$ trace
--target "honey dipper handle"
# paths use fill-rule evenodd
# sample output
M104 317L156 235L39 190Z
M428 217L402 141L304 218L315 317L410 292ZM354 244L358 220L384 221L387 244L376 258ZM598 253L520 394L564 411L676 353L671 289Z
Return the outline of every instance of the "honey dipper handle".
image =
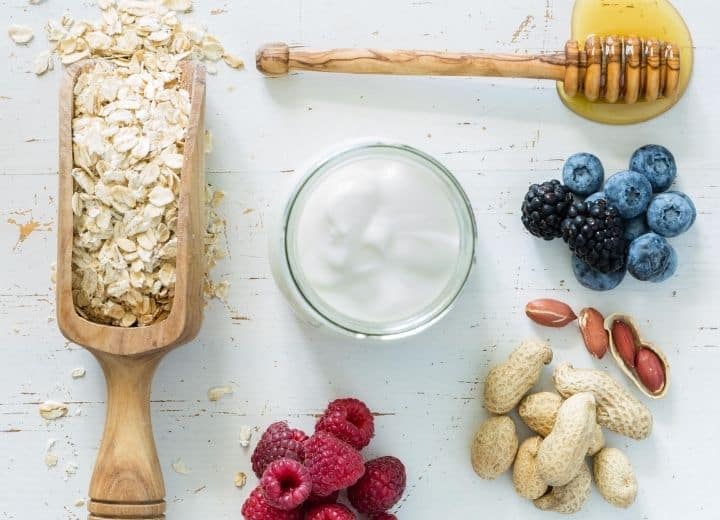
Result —
M149 403L152 378L164 352L138 357L123 356L94 352L105 374L107 385L107 412L104 432L90 485L88 509L90 513L89 520L123 519L128 520L160 520L165 518L165 490L161 468L157 454L152 429Z
M300 48L293 48L284 43L272 43L261 47L256 53L256 65L259 71L268 76L281 76L295 70L365 74L470 76L515 77L563 80L565 76L565 52L539 55L466 53L458 53L411 50L341 49L317 51Z

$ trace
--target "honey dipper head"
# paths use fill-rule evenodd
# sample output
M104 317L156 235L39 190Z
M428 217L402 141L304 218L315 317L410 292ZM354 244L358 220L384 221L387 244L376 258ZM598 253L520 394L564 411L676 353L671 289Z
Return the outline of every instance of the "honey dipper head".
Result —
M569 41L566 45L566 72L563 88L567 96L583 95L590 102L616 103L621 102L628 104L645 101L654 101L661 97L672 98L678 96L680 69L680 52L676 44L651 38L645 39L633 35L627 36L609 35L605 36L589 35L582 49L576 41Z

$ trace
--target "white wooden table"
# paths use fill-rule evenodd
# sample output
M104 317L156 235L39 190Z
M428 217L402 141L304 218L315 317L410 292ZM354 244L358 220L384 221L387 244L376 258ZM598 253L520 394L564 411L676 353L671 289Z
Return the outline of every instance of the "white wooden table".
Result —
M488 366L502 359L521 339L535 335L551 340L556 361L606 368L621 378L609 355L601 363L589 359L573 326L561 331L537 329L523 316L524 303L535 297L560 297L578 308L591 304L604 312L623 311L636 316L648 337L665 349L672 365L673 387L665 401L649 402L656 424L651 439L639 443L608 434L608 444L627 450L641 483L638 499L629 511L615 510L595 492L579 518L719 518L718 456L720 341L718 310L720 237L719 133L717 7L711 0L677 0L696 39L696 69L689 91L674 110L648 124L612 128L581 120L559 104L553 84L519 80L348 77L307 74L268 82L251 68L255 46L274 39L320 45L477 49L523 52L560 49L568 35L571 1L525 0L513 2L369 0L357 3L325 0L197 1L194 15L251 65L244 73L224 68L209 78L207 121L214 135L214 151L208 161L209 180L229 194L225 206L228 257L214 274L232 283L227 303L210 302L199 339L166 357L153 387L153 421L166 480L169 519L237 519L243 499L256 483L249 464L250 451L239 446L238 433L242 425L262 428L280 418L311 431L316 415L332 397L351 395L364 399L378 413L376 438L366 455L395 454L408 464L408 489L398 509L400 519L552 518L516 496L507 474L494 482L481 481L470 469L468 448L473 431L486 415L481 408L481 388ZM457 308L439 325L418 337L389 344L362 343L324 335L297 322L274 285L266 259L267 217L275 196L298 178L307 159L341 140L377 136L412 144L438 157L458 176L472 200L479 226L478 266ZM96 17L97 9L80 2L1 0L0 21L33 25L37 39L28 49L14 46L3 30L0 41L0 249L3 253L0 293L0 520L85 518L75 501L85 496L104 417L104 382L96 363L86 351L66 342L56 328L50 266L54 260L57 174L56 104L59 70L38 78L28 71L32 58L46 47L40 26L70 3L76 18ZM601 295L582 289L573 278L564 244L531 240L520 224L518 205L528 183L558 176L564 157L579 150L599 154L609 172L624 168L633 149L650 141L666 144L679 161L679 187L692 195L700 213L693 231L672 241L681 259L678 275L660 286L628 280L616 291ZM38 415L38 403L50 398L70 403L70 417L48 423ZM207 388L230 383L236 391L216 403L207 401ZM58 466L48 470L43 461L48 438L57 439ZM18 241L19 225L33 221L41 225L23 241ZM250 475L245 489L236 490L232 479L239 470ZM184 476L170 466L179 457L193 472ZM88 375L75 381L69 374L76 367L85 367ZM77 474L66 476L66 466L77 464ZM549 387L549 368L542 383Z

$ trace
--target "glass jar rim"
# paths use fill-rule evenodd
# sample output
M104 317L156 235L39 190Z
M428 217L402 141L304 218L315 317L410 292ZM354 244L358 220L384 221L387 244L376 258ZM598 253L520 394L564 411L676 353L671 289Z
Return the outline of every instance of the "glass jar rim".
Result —
M470 201L461 185L449 170L433 157L409 145L379 140L356 141L337 147L310 166L302 179L292 191L282 215L282 248L285 270L294 289L300 297L302 306L318 321L344 334L362 338L394 339L411 335L426 329L444 317L454 305L466 284L474 265L477 236L477 228ZM354 157L370 157L374 154L383 152L400 155L420 163L437 177L448 190L448 197L454 208L459 227L460 243L455 272L442 294L429 306L408 318L375 326L371 323L354 320L337 312L333 314L331 306L324 305L319 297L314 301L312 291L299 275L298 263L294 261L293 248L289 239L293 230L293 216L299 200L315 179L345 161Z

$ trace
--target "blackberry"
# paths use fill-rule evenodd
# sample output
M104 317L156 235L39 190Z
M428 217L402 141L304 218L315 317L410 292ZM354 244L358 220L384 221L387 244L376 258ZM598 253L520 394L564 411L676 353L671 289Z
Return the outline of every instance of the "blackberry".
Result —
M562 237L577 257L593 268L603 273L610 273L625 269L628 244L624 236L625 232L625 224L616 207L610 205L604 200L599 200L595 202L581 202L573 204L568 211L567 217L562 223Z
M573 202L573 196L569 189L557 180L552 180L539 184L531 185L522 203L522 221L526 229L533 235L548 240L561 237L561 224Z

